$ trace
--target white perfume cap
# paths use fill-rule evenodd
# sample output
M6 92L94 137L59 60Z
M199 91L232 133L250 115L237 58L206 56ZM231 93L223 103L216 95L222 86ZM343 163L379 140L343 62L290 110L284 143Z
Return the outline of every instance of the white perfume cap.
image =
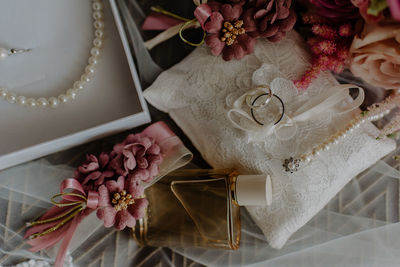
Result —
M238 175L236 182L236 195L237 201L240 206L260 206L271 205L272 201L272 186L271 179L269 175Z

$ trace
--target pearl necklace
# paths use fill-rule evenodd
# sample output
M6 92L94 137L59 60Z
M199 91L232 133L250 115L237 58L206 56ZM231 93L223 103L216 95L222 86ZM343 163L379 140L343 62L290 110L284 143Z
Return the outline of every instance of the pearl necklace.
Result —
M314 157L319 155L323 151L328 151L332 145L336 145L350 133L351 133L357 128L368 121L375 121L382 118L389 113L396 105L400 100L400 95L396 95L387 97L383 102L370 106L367 111L363 111L352 119L343 129L337 132L328 138L322 143L314 147L310 152L302 154L296 159L292 157L284 160L283 166L286 172L292 173L298 171L301 163L307 163L311 161Z
M84 73L80 78L80 79L73 83L73 87L66 90L64 94L47 98L43 97L36 98L28 98L22 95L19 95L0 86L0 97L7 101L8 103L28 107L49 107L54 108L58 107L60 103L65 103L76 98L79 92L85 87L86 83L90 82L93 74L95 71L95 66L98 62L98 58L101 52L101 48L103 43L104 32L103 11L102 13L103 6L101 0L93 0L92 7L93 12L92 14L94 21L93 25L94 29L94 35L93 46L90 51L90 56ZM15 54L20 51L12 48L9 52L3 48L0 48L2 58ZM28 50L20 50L21 51L30 51Z

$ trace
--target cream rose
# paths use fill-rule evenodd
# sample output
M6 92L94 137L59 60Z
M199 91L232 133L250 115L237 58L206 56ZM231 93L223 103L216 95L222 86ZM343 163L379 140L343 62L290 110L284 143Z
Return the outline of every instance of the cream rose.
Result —
M350 68L353 74L360 77L370 84L388 89L400 89L400 23L385 23L387 24L371 25L366 24L362 33L361 36L356 36L354 39L350 49Z

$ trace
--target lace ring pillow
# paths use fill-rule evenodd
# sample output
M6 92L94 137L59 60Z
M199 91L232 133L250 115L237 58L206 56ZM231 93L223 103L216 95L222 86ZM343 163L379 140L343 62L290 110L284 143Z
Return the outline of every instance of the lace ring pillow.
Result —
M291 81L301 76L310 64L308 55L298 34L293 31L287 34L287 38L276 44L263 40L258 40L253 54L247 56L240 60L225 61L220 57L213 57L206 47L199 47L181 62L163 73L158 78L144 93L146 99L157 108L168 113L183 130L210 165L215 168L227 168L234 167L240 171L248 173L271 173L273 188L273 205L266 207L247 207L252 217L263 232L272 247L281 248L293 233L299 229L329 202L343 187L352 178L395 149L395 143L391 140L377 141L378 129L370 122L364 123L327 151L323 151L310 162L295 172L287 172L282 165L284 159L301 155L326 139L350 121L357 112L363 95L361 90L358 98L354 100L348 95L348 87L339 86L335 79L328 73L322 73L305 92L299 93ZM279 123L271 127L263 127L259 130L252 129L252 125L246 122L246 118L240 118L241 113L239 101L250 89L263 84L269 85L273 93L281 99L284 104L285 114ZM285 127L289 127L291 131L285 131ZM236 115L231 113L236 110Z

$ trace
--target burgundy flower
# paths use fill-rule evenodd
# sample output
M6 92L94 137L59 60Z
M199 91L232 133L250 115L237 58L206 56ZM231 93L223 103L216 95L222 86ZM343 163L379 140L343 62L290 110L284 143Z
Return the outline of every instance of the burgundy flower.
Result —
M103 152L97 157L93 155L86 155L86 161L75 170L74 174L74 178L78 180L81 183L85 190L93 190L95 186L103 184L105 178L109 178L113 176L114 172L108 168L108 164L110 160L109 154Z
M157 175L159 171L158 166L161 163L162 159L160 147L156 144L154 139L142 134L131 134L125 139L123 143L116 145L111 153L112 159L109 166L119 175L126 176L134 176L142 181L149 182L153 177Z
M316 10L318 15L328 18L338 20L343 20L354 19L359 17L359 13L358 8L354 6L350 0L311 0L309 1L318 8Z
M104 221L104 227L110 227L115 226L115 229L122 230L126 227L134 227L137 219L144 217L146 208L149 202L144 198L140 198L143 194L143 188L139 185L131 187L126 184L124 176L120 176L117 181L111 180L100 186L98 191L99 193L99 207L97 211L97 217Z
M250 9L253 13L257 23L258 30L260 37L265 38L273 42L277 42L281 40L285 37L286 33L291 30L296 22L297 18L296 14L293 8L291 8L292 0L257 0L253 3L255 7Z
M204 23L203 28L207 33L205 41L210 48L213 55L217 56L221 54L224 60L228 61L234 58L236 59L240 59L245 55L253 53L255 41L255 23L249 12L243 12L243 8L241 3L237 4L224 4L212 1L206 4L203 4L196 8L195 15L200 21L204 20L203 16L205 11L211 14Z

